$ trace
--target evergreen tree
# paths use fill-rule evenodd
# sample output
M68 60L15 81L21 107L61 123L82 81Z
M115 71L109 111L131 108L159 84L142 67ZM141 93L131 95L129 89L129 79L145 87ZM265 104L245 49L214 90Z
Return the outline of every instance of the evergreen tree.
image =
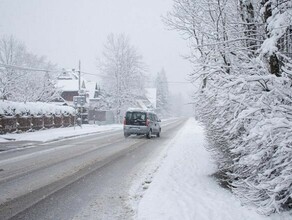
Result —
M169 113L169 104L170 106L169 99L169 94L168 83L165 71L163 68L160 72L158 72L155 82L156 84L157 93L156 94L157 99L156 100L156 110L160 117L167 116Z

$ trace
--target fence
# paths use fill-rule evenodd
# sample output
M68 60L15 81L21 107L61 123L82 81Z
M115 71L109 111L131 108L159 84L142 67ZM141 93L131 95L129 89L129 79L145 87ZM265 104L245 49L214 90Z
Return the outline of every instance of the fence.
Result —
M41 115L33 116L35 115L25 116L16 115L14 116L4 116L0 115L0 134L15 132L28 131L38 130L42 129L56 127L54 128L62 127L66 127L73 126L75 121L75 116L70 114L71 115Z

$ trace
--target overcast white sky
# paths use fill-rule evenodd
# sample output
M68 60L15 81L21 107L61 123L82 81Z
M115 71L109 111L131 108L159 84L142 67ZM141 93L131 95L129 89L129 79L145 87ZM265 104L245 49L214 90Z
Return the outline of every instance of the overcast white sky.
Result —
M172 5L172 0L0 0L0 35L13 35L26 44L28 50L37 55L44 55L53 62L58 64L59 67L70 68L77 68L79 58L82 63L82 70L87 72L96 73L96 57L100 55L108 34L112 33L116 34L123 33L129 36L131 42L138 50L143 57L145 62L148 65L150 74L155 74L163 68L165 69L169 81L185 81L187 75L191 70L190 64L180 56L188 53L186 42L182 40L177 32L167 30L161 20L161 15L165 15ZM182 84L174 86L173 83L171 87L173 92L181 90L187 85Z

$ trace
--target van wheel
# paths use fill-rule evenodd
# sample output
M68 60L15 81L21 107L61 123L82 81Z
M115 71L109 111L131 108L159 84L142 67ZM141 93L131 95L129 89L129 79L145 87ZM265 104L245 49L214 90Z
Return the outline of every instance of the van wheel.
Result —
M160 132L159 132L155 135L158 137L160 137Z
M151 140L152 132L150 129L146 136L149 140L150 138Z
M125 139L126 138L130 136L129 134L125 133L124 134Z

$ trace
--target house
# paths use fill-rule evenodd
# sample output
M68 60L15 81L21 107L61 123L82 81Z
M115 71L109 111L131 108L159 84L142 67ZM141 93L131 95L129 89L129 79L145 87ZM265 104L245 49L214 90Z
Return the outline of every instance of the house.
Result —
M71 106L75 105L73 103L73 97L79 95L79 82L77 73L71 70L69 71L63 71L57 78L57 88L60 89L61 93L60 95L63 100L67 105ZM84 82L83 80L83 84L85 84Z
M61 95L61 98L66 104L70 106L74 106L73 99L74 96L85 96L86 98L86 102L84 107L88 107L90 99L96 97L97 93L96 88L98 88L96 82L88 81L81 77L80 82L80 92L79 89L79 78L78 73L73 70L69 70L67 71L63 71L57 78L57 88L59 88L61 92L60 97Z
M145 95L137 99L137 106L134 106L145 110L155 111L156 107L156 88L145 88Z
M87 118L87 115L89 107L90 99L98 96L97 85L97 83L86 80L85 79L81 77L80 82L80 91L79 88L79 78L78 73L73 70L64 70L57 78L57 87L61 92L60 97L58 100L54 100L54 102L58 102L60 104L76 107L74 104L73 99L74 96L84 96L86 101L85 102L83 106L77 106L78 111L83 115L82 118Z
M88 122L94 121L98 121L98 123L109 123L114 122L114 112L110 108L106 100L108 97L104 96L107 94L102 94L100 88L96 82L89 81L82 78L80 80L80 86L81 88L79 92L79 83L78 72L72 70L64 71L57 77L57 86L61 92L59 100L54 101L64 105L74 106L73 99L74 96L85 96L86 100L85 104L80 109L80 106L77 107L78 111L88 119ZM155 111L156 107L156 88L145 88L145 95L137 98L135 107L147 110Z

